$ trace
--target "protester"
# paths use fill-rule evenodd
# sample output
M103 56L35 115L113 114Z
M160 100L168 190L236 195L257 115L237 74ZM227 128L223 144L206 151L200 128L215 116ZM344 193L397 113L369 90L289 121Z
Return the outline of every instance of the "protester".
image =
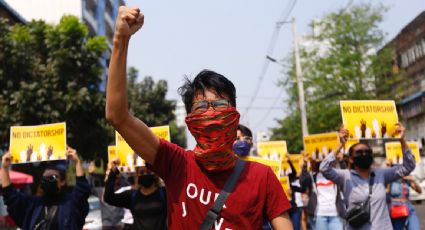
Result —
M88 172L89 172L88 179L87 177L91 190L91 194L99 198L100 207L102 224L102 230L121 230L123 226L122 225L121 221L124 215L124 211L123 208L112 206L106 203L103 198L104 188L100 186L96 186L94 173L95 171L95 166L94 161L90 162ZM119 177L115 180L114 191L121 187L126 185L122 182L121 177ZM105 179L105 181L107 177L107 173Z
M123 230L131 230L132 227L134 222L132 214L130 210L125 208L124 209L124 215L122 219L121 218L121 222L123 225ZM135 181L135 176L132 172L131 174L127 174L127 176L126 178L130 185L122 187L115 191L116 194L118 194L131 189L136 188Z
M315 156L310 158L311 173L307 171L308 163L308 157L303 157L303 166L300 178L300 183L307 187L308 195L309 198L307 206L308 222L313 230L334 230L343 229L343 218L345 214L345 210L339 186L330 180L326 179L324 175L319 170L321 163L321 157L318 151Z
M253 145L253 139L251 130L247 127L243 125L239 124L237 129L237 133L235 142L233 144L233 149L236 154L240 157L245 157L250 155L250 152Z
M305 193L307 190L307 185L303 184L300 183L300 180L298 176L298 173L291 160L289 154L287 154L286 157L288 163L291 169L291 173L288 174L288 177L290 185L291 197L291 203L292 207L289 213L290 215L294 230L301 230L302 228L302 215L303 209L305 205L302 198L302 193Z
M13 158L9 152L2 157L1 178L3 190L3 194L8 212L18 227L23 230L59 229L60 230L81 230L85 222L85 218L89 210L89 205L87 200L90 194L90 189L87 181L85 177L81 161L74 149L68 147L66 151L67 157L75 163L76 175L76 184L71 193L66 191L66 165L52 162L44 171L41 181L41 187L43 191L43 195L39 196L30 196L16 190L11 183L9 175L9 168Z
M340 147L326 157L320 166L320 170L327 179L331 180L343 189L343 194L346 199L344 203L347 207L347 213L345 217L347 222L346 229L392 229L392 226L386 202L386 184L390 183L394 181L410 174L415 169L415 159L404 138L405 132L405 128L398 122L396 132L400 137L400 141L403 151L403 164L392 168L376 169L372 168L373 160L372 150L367 144L359 143L352 145L349 149L349 165L350 169L345 170L339 169L335 169L332 165L336 158L335 154L339 154L349 135L348 130L343 128L340 131Z
M197 141L197 145L193 151L189 151L155 136L146 124L132 115L128 109L126 78L126 61L130 37L143 26L144 17L138 8L133 8L122 6L119 10L110 62L107 89L106 118L123 137L130 146L148 163L148 167L163 179L167 187L167 202L169 213L169 228L174 229L198 229L206 218L208 212L213 219L216 229L260 229L265 215L269 219L275 229L293 229L287 212L290 205L277 178L269 167L257 163L240 161L232 148L235 139L240 116L236 109L236 91L233 84L225 77L212 71L203 71L196 76L193 82L188 80L180 89L187 113L186 122L190 131ZM213 205L224 185L234 169L243 169L235 186L222 207L221 212L208 211Z
M390 212L391 220L394 230L401 230L405 229L412 230L417 230L421 229L420 224L413 205L409 200L409 187L413 187L411 188L418 193L422 193L422 189L416 182L411 174L410 176L406 176L393 182L389 185L390 207ZM396 165L390 165L390 167L394 167Z
M167 229L167 210L165 192L164 187L160 187L160 181L158 177L143 166L138 168L137 183L139 187L134 189L124 191L120 193L115 193L115 183L116 179L119 174L119 171L117 167L119 164L118 159L111 162L109 174L105 185L104 200L111 205L124 208L129 209L133 217L133 221L132 230L151 230L156 229L160 230Z

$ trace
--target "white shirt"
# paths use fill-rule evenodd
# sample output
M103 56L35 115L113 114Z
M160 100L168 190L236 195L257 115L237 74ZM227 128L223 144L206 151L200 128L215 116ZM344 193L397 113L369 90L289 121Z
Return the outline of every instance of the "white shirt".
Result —
M337 190L337 186L331 181L326 179L322 174L323 173L318 173L317 176L316 180L317 194L317 204L316 215L319 216L336 216L338 215L336 205Z

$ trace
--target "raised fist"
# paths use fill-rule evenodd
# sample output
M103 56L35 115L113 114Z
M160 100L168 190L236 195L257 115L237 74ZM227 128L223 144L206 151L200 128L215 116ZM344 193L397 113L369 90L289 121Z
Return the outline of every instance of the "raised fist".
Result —
M140 29L143 25L144 21L144 17L143 13L141 13L139 8L135 7L120 6L118 12L118 14L116 20L116 27L115 32L116 36L129 37L131 36Z

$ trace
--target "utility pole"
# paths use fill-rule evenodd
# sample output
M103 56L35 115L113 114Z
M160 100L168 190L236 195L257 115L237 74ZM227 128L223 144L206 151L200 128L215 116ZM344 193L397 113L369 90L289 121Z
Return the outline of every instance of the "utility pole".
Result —
M296 28L295 18L292 18L292 27L294 46L295 63L296 71L296 78L298 89L299 106L301 114L302 133L304 137L308 135L308 130L306 112L304 95L303 78L301 66L300 61L298 45L298 38Z

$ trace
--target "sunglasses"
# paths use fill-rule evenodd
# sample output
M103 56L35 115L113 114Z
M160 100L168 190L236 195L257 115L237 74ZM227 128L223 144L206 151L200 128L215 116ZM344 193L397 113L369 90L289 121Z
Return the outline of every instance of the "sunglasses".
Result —
M192 108L192 113L203 113L207 111L210 106L215 110L218 111L222 111L230 107L230 102L226 99L220 99L211 101L204 100L193 103Z
M356 156L359 156L372 155L372 150L370 149L365 149L363 150L358 150L354 152L355 157Z
M58 180L58 176L54 175L50 175L52 176L43 176L43 177L42 179L49 182L57 182Z

